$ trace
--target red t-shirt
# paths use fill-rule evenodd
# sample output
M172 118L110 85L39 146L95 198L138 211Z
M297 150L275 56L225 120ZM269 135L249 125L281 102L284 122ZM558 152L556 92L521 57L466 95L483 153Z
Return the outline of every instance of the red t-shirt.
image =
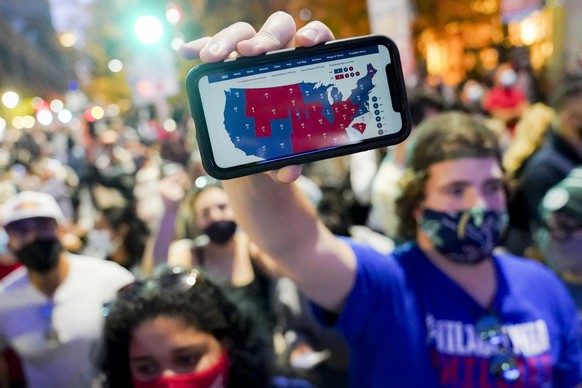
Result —
M489 112L498 108L513 108L518 106L526 101L526 97L524 93L518 88L513 88L493 87L485 97L484 102L484 108Z

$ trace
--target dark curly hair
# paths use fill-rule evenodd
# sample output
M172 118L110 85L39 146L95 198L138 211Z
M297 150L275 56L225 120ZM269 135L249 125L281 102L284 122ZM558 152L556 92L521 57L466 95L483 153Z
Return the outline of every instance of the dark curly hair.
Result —
M480 117L466 113L451 111L433 117L425 121L415 129L410 147L407 152L406 169L400 183L400 193L396 200L396 210L399 221L397 233L399 238L403 241L413 240L416 236L417 224L413 214L415 210L425 197L425 184L429 176L428 170L431 165L441 161L472 157L495 157L501 165L501 151L495 133L487 127L486 122Z
M256 335L250 319L245 315L228 299L220 288L207 278L199 276L195 285L186 291L161 287L152 287L146 288L130 298L118 297L111 306L105 320L102 345L99 351L98 366L102 374L103 386L114 388L132 386L129 359L129 348L132 331L144 321L160 316L164 316L174 318L201 331L211 334L219 341L227 344L227 352L230 365L229 387L268 387L271 370L269 362L272 358L270 348L262 338Z

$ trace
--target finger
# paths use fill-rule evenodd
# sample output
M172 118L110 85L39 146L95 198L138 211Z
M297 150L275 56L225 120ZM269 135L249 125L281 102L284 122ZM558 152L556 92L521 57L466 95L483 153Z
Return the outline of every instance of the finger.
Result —
M295 37L296 45L308 47L335 39L333 33L330 28L321 22L317 21L314 21L309 23L297 31Z
M191 60L197 59L201 50L206 46L211 39L211 37L205 37L190 42L184 43L178 50L179 54L186 59Z
M287 166L277 170L270 171L270 174L273 179L278 182L287 184L293 182L298 179L301 174L302 169L300 165L290 165L292 166Z
M245 56L251 56L286 47L292 47L294 44L294 36L296 29L295 21L291 15L281 11L274 13L269 17L255 36L248 40L242 41L237 46L238 52Z
M229 26L218 33L211 38L207 40L205 45L199 51L198 56L202 61L208 63L221 61L225 59L234 51L236 51L236 46L240 41L249 39L256 35L256 31L250 24L243 22L239 22Z

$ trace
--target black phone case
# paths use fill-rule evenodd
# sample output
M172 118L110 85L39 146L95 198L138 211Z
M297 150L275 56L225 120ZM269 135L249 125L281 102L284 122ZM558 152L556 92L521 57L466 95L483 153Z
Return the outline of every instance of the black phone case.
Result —
M289 165L302 164L335 157L347 155L371 149L395 145L405 140L411 132L411 122L399 53L396 44L388 37L381 35L370 35L368 36L337 40L310 47L301 47L279 50L252 57L241 57L217 63L201 64L191 69L186 78L186 89L192 114L196 128L196 136L200 151L203 166L207 173L217 179L225 180L276 169ZM316 54L327 53L377 44L387 46L391 56L391 63L387 69L393 109L401 114L402 122L402 128L396 133L379 137L361 142L320 149L258 162L225 168L218 166L215 161L214 154L222 150L212 150L205 114L203 110L200 92L198 88L198 82L202 77L213 74L256 66L263 64L289 59L294 59Z

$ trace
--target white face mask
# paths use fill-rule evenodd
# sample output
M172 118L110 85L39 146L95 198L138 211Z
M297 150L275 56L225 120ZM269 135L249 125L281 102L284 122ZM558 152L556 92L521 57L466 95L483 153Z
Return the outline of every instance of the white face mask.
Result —
M517 80L517 76L514 70L506 70L501 73L501 74L499 79L501 84L505 87L510 87L514 85Z
M550 235L546 230L538 231L539 239L539 245L545 261L556 273L571 272L582 274L582 237L574 236L564 240L558 240Z
M469 86L466 91L466 95L468 99L472 102L479 102L483 96L484 92L482 87L478 85L474 84L474 85Z
M83 253L88 256L96 257L101 259L105 259L111 255L116 249L116 244L112 240L110 233L106 230L102 229L93 229L88 232L87 240L87 244Z

